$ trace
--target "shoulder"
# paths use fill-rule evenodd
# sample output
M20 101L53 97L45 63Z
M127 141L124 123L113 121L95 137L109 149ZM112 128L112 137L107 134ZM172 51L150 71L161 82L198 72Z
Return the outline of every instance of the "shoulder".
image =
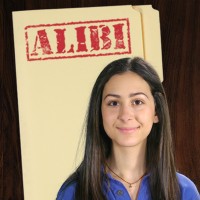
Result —
M68 184L65 182L61 187L57 195L57 196L56 200L74 200L75 198L76 182L75 182Z
M178 173L177 172L178 181L180 189L181 195L181 199L184 200L200 200L200 196L198 191L194 183L187 177L182 174Z

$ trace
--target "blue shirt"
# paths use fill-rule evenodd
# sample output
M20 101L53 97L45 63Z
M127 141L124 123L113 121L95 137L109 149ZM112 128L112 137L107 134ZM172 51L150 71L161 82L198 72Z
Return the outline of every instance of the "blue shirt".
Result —
M115 179L109 174L108 175L110 182L110 190L107 190L107 185L105 182L103 185L103 190L108 200L131 200L130 196L128 192L122 183ZM200 196L196 187L192 181L185 176L181 174L177 173L178 180L180 188L181 194L181 200L200 200ZM74 183L66 187L64 184L61 188L58 193L57 200L74 200L76 183ZM142 180L138 194L137 200L152 200L151 198L148 179L149 175L146 175Z

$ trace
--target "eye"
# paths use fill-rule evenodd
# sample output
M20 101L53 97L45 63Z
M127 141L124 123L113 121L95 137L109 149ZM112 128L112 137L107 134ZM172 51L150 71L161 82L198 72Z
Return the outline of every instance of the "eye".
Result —
M112 107L117 106L120 104L116 101L109 101L108 104L110 106L114 106Z
M145 103L142 101L137 99L137 100L132 101L132 104L135 105L141 105Z

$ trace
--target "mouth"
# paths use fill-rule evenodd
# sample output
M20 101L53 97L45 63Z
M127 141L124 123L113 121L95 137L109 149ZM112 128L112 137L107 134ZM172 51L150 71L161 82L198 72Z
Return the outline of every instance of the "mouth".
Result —
M137 131L140 127L139 126L137 127L117 127L118 130L123 133L133 133Z

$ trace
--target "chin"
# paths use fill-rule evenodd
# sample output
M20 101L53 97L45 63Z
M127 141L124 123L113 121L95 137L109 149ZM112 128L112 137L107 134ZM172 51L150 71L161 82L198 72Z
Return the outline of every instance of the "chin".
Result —
M124 142L126 141L122 141L115 143L118 145L116 146L131 148L141 146L142 148L145 144L146 146L146 140L142 140L144 141L128 141Z

